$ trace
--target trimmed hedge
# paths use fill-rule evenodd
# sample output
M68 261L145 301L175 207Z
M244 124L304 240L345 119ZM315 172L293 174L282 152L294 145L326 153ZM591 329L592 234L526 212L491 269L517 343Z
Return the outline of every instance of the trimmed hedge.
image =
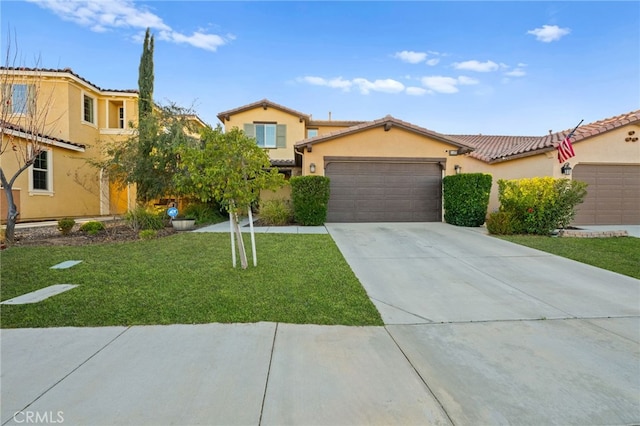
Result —
M293 203L294 214L294 218L297 223L306 226L315 226L324 224L327 217L327 208L330 192L330 179L323 176L295 176L290 179L291 189L291 195Z
M485 221L489 200L492 182L492 176L488 174L478 173L465 173L467 174L451 175L443 178L444 218L447 223L459 226L477 227L482 225Z

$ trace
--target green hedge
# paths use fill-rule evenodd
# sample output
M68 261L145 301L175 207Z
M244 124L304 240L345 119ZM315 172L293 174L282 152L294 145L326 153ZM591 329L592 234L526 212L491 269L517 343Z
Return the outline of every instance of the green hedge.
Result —
M461 174L443 177L444 218L447 223L459 226L464 226L475 227L480 226L485 222L492 182L492 176L488 174L476 173Z
M321 225L326 221L327 213L327 208L330 191L330 179L323 176L298 176L290 178L291 190L291 195L293 203L294 214L294 218L297 223L306 226L312 226Z

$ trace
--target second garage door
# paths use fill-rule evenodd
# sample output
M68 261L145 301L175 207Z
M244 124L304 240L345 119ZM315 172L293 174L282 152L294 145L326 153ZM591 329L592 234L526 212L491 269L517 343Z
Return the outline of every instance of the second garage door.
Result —
M324 174L331 179L331 190L328 208L327 222L426 222L441 221L442 174L440 165L435 162L414 162L388 161L382 160L352 161L332 161L327 164Z
M587 193L583 204L577 206L577 212L574 225L611 225L640 224L640 165L612 165L580 164L575 167L573 174L573 179L588 182Z

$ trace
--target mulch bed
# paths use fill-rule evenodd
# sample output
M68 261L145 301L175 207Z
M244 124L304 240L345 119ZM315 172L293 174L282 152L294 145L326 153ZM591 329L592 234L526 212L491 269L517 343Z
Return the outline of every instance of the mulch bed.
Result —
M90 235L79 230L79 225L75 226L71 233L64 235L54 226L20 228L16 229L15 234L16 239L15 246L78 246L105 243L109 243L140 240L138 233L129 226L123 222L114 221L105 223L105 230L99 232L95 235ZM160 238L174 234L178 232L171 227L167 227L158 231L157 237Z

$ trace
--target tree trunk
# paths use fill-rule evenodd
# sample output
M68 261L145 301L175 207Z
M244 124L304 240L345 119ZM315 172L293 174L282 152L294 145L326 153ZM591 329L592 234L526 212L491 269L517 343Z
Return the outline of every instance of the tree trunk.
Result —
M242 237L238 221L237 213L233 212L234 213L230 213L231 218L234 228L236 236L237 245L242 269L247 269L248 265L245 246Z
M5 241L7 245L11 245L14 241L15 237L15 228L17 217L19 213L15 204L12 191L12 183L9 183L6 178L2 169L0 169L0 181L4 189L8 207L7 220L5 232Z

